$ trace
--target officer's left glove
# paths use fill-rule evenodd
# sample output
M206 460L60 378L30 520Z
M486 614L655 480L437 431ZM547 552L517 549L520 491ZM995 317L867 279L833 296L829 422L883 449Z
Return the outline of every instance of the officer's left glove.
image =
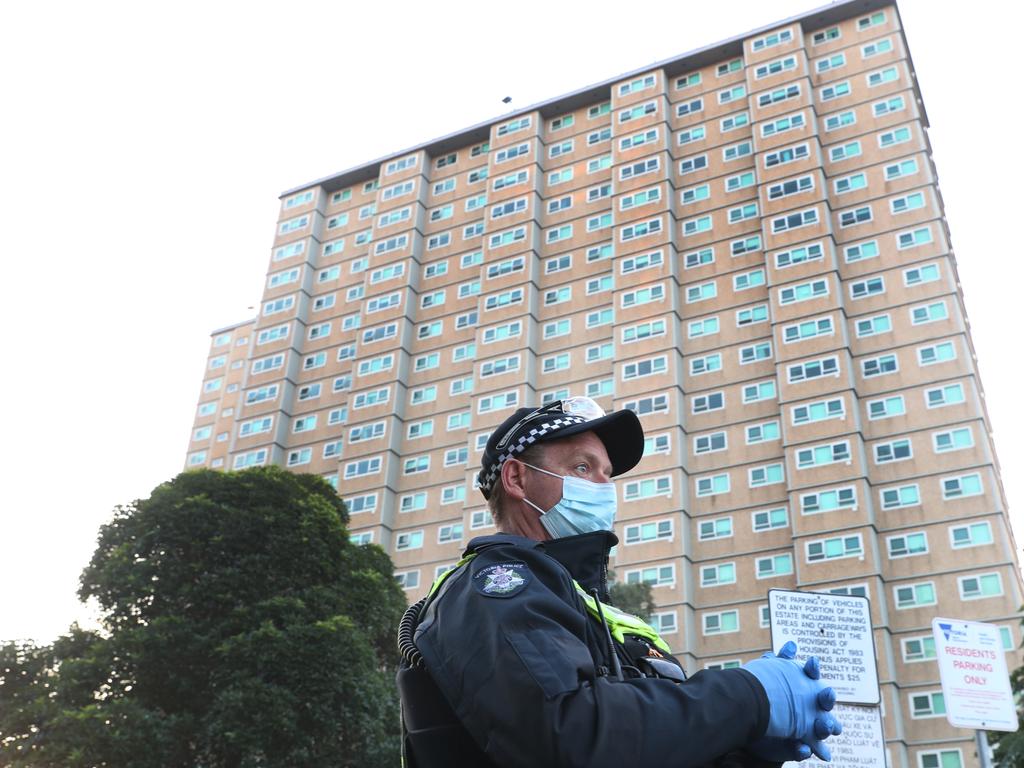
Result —
M763 738L750 745L750 751L762 758L778 761L807 759L812 753L827 761L831 759L830 749L822 742L829 736L841 733L841 723L829 714L835 703L835 691L820 681L820 668L816 658L811 656L802 667L794 660L796 653L796 644L789 640L780 650L778 656L769 653L743 667L757 678L765 689L770 705L769 724Z

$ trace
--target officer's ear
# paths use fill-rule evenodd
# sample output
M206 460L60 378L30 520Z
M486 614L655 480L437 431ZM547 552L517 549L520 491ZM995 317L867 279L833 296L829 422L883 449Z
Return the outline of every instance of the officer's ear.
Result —
M511 498L520 501L524 499L526 494L525 485L526 473L528 469L526 465L517 459L508 459L503 463L501 471L501 480L503 487L504 493Z

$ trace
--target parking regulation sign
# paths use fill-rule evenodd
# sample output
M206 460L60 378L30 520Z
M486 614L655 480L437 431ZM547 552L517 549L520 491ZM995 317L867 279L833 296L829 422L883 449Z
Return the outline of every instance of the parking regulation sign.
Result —
M773 650L778 651L787 640L796 641L799 659L815 655L820 663L821 675L835 691L837 699L841 703L878 705L880 701L869 601L866 597L772 589L769 593L769 615Z
M933 618L932 626L947 718L952 726L984 730L1017 731L1018 722L998 625L945 618Z

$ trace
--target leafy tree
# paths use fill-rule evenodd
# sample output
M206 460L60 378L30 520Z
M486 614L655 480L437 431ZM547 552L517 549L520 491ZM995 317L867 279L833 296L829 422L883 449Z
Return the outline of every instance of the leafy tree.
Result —
M115 766L119 768L250 768L269 766L392 766L398 763L398 708L393 682L397 659L393 634L405 605L387 556L379 547L351 545L346 532L347 512L334 490L320 478L269 467L234 473L191 470L156 488L149 498L116 509L112 521L101 528L96 552L81 578L80 598L96 598L103 612L103 632L88 632L76 627L50 647L10 643L0 646L0 766L18 768Z
M613 581L609 590L610 600L613 605L621 610L634 615L646 621L650 621L651 615L656 607L652 594L650 583L642 581L632 584L628 584L623 582ZM608 575L614 580L614 571Z

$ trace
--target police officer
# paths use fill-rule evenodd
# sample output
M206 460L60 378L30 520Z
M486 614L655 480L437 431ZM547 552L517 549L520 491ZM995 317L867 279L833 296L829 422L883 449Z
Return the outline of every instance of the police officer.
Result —
M835 693L820 681L816 659L799 666L792 643L741 668L699 672L687 679L665 643L643 622L607 605L607 553L618 541L612 532L617 496L611 479L633 468L643 456L644 436L638 417L629 409L607 414L590 398L572 397L536 409L520 408L489 436L477 481L500 533L472 540L458 565L436 581L428 597L410 608L403 620L399 640L404 659L398 680L402 697L405 763L413 768L441 766L694 766L708 764L753 766L815 755L829 760L825 738L840 731L840 724L830 715Z

